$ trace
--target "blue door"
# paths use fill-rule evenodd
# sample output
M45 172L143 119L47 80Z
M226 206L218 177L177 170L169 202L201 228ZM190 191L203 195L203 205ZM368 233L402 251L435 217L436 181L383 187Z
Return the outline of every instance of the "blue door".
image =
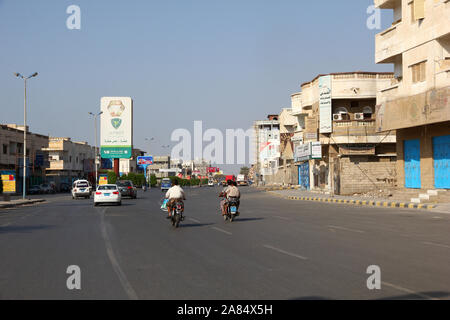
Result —
M442 189L450 189L450 135L446 135L448 136L433 137L433 148L434 170L434 182L435 188Z
M299 180L299 185L304 189L309 190L310 188L309 169L309 162L306 162L298 166Z
M421 188L421 179L420 156L420 140L419 139L415 140L405 140L404 143L405 180L405 188Z

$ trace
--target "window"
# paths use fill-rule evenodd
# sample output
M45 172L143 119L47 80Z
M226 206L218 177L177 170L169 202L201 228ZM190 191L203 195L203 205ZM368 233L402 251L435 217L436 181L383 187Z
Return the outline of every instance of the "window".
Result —
M4 144L3 145L3 154L7 154L8 148L8 146Z
M424 82L426 79L426 61L424 61L419 63L418 63L411 66L412 77L412 81L413 83Z
M367 106L363 108L363 111L364 119L372 119L372 115L373 111L372 112L372 107L368 106Z
M415 21L421 20L425 18L425 0L415 0L411 2L411 12L412 22L417 22Z

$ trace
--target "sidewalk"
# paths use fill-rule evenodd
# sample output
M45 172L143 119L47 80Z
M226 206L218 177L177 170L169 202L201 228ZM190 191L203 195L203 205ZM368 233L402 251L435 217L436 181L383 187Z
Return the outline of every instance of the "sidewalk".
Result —
M0 209L3 208L10 208L19 206L32 204L44 202L47 200L43 199L28 199L22 200L24 199L20 199L18 200L4 201L0 201Z
M301 190L292 187L290 188L285 188L277 187L275 188L267 188L266 191L274 195L290 200L313 201L347 204L381 207L398 208L423 209L443 213L450 213L450 203L428 204L418 204L406 202L402 202L389 199L348 196L332 195Z

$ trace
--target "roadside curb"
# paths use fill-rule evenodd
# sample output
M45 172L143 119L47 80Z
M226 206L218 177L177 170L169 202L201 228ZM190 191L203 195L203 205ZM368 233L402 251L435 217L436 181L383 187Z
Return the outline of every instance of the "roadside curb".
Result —
M46 200L44 199L34 199L36 200L31 200L23 202L13 203L4 204L0 204L0 209L3 208L9 208L21 206L31 204L46 202Z
M383 201L365 200L361 200L339 199L332 198L310 197L306 197L286 196L275 193L270 191L270 193L288 200L305 201L311 201L331 203L346 204L358 205L363 206L381 207L388 208L395 208L418 209L424 209L428 210L435 209L436 205L425 204L421 204L398 202Z

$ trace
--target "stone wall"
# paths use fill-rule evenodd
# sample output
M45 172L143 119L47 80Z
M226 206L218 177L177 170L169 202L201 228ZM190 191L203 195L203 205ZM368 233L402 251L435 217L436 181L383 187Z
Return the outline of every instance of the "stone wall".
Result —
M395 187L396 179L396 164L395 157L356 156L341 157L335 164L337 166L335 172L336 193L343 195L348 195L356 193L362 193L375 190L386 189L392 189Z

